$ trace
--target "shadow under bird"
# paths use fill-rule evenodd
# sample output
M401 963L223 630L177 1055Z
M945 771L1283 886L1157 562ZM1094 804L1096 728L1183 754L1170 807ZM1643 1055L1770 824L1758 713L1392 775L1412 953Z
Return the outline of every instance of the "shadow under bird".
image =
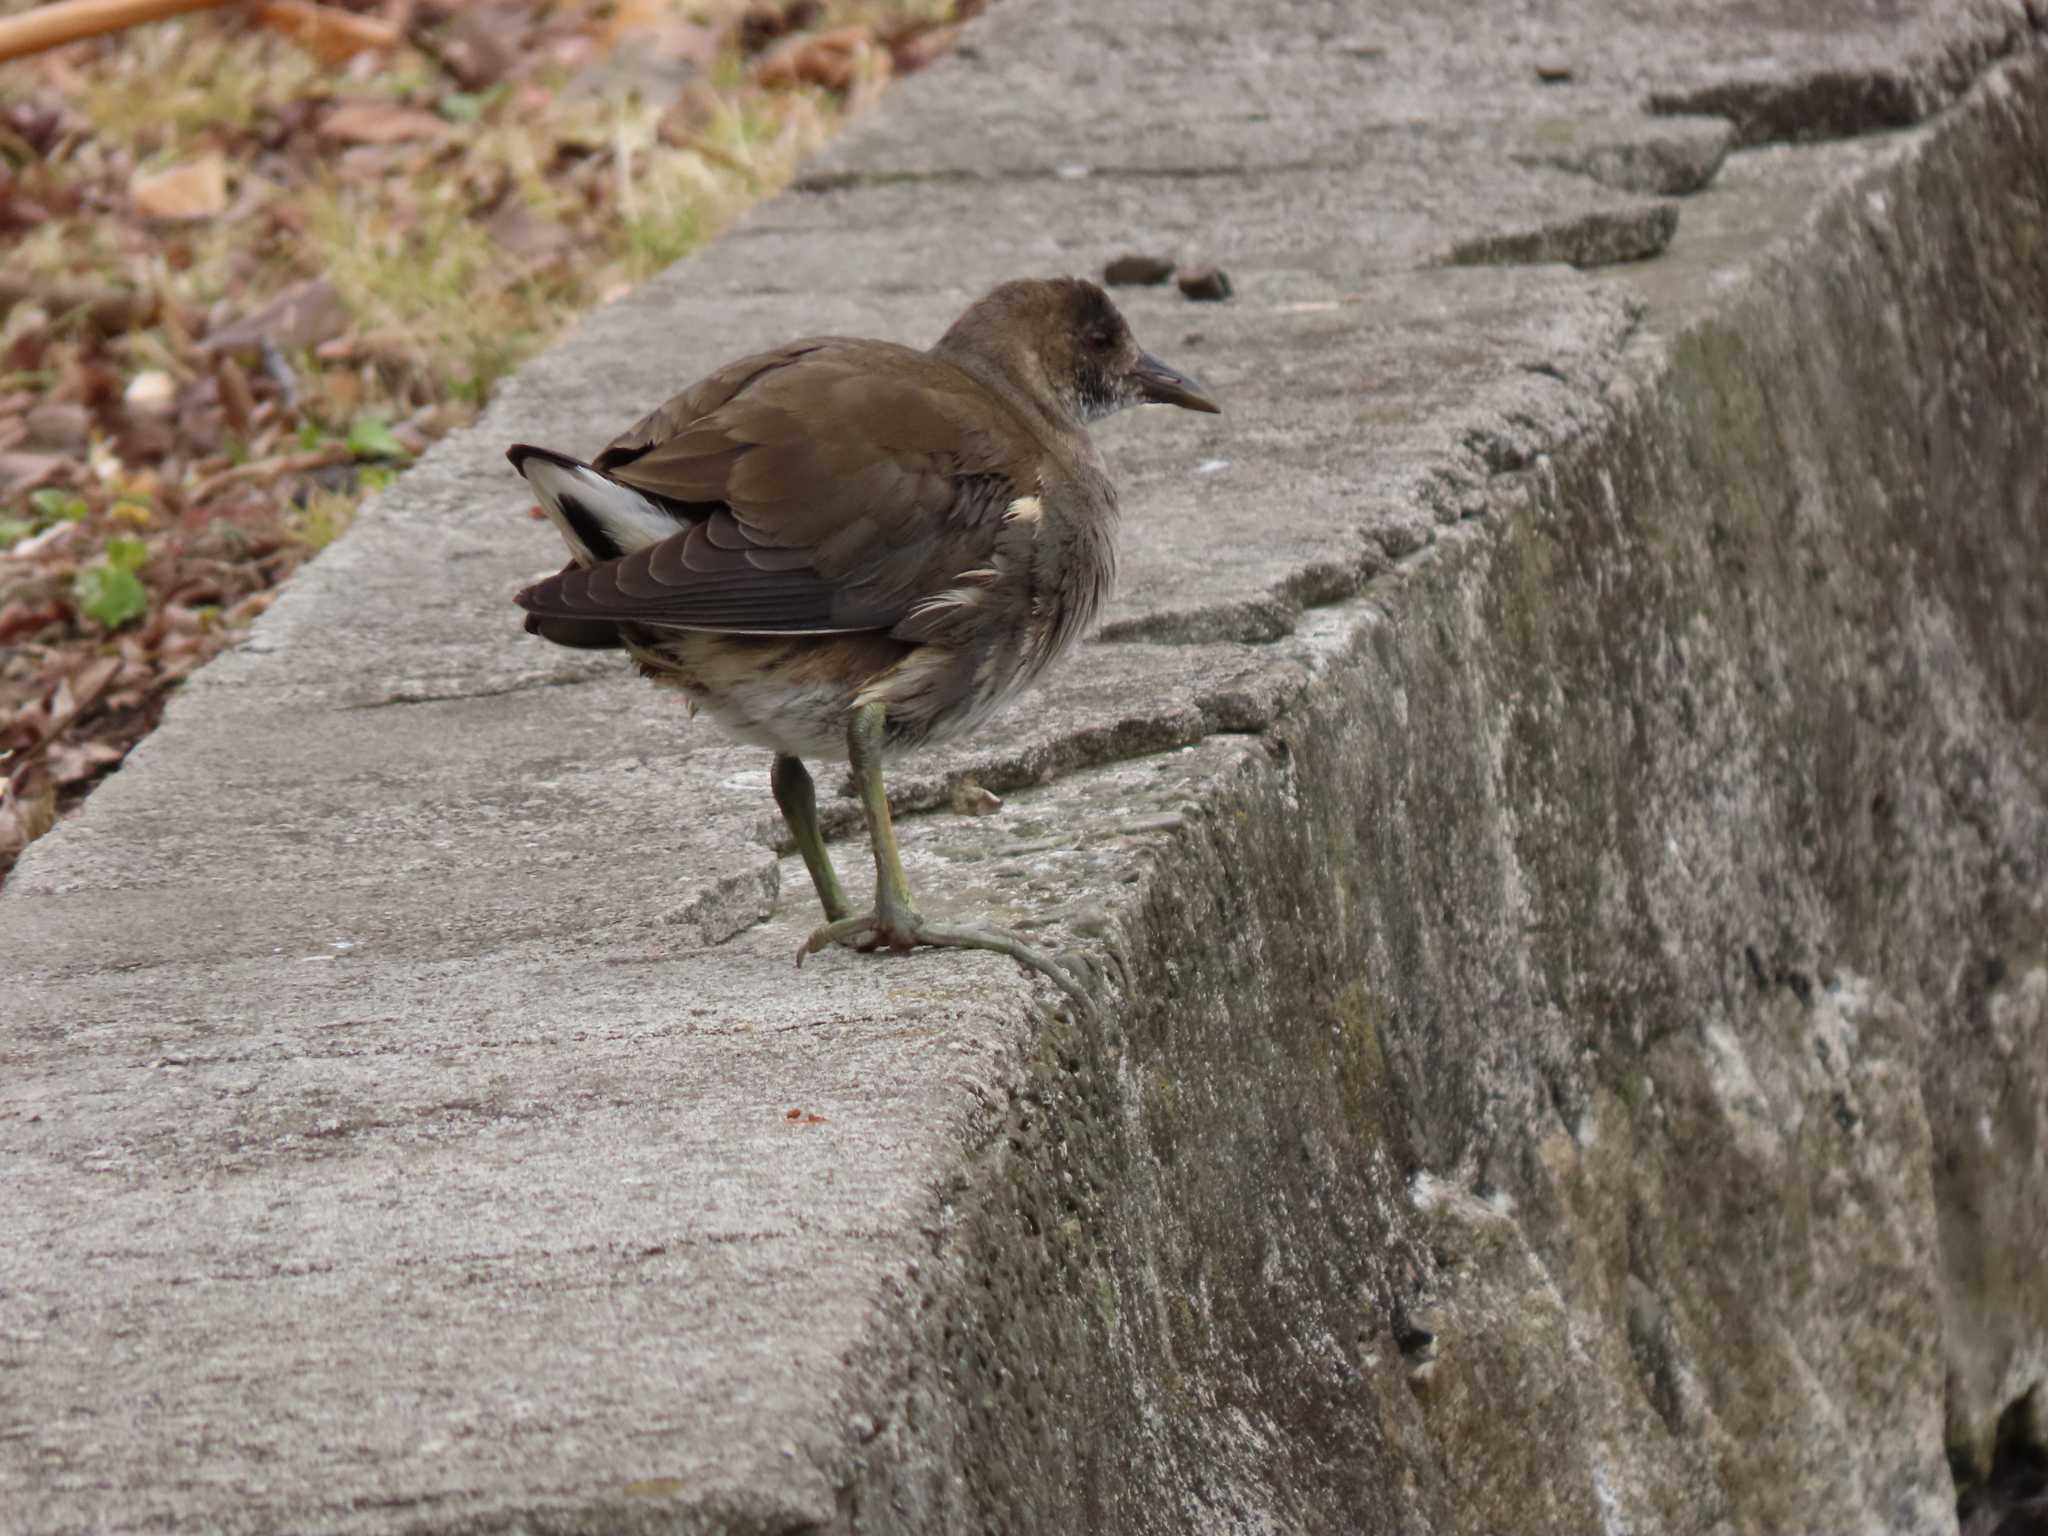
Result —
M902 865L883 785L884 754L970 732L1035 679L1090 626L1114 580L1117 497L1085 427L1127 406L1151 402L1215 413L1219 408L1196 381L1141 350L1107 294L1087 280L1009 281L970 306L928 352L873 339L809 338L727 364L647 415L588 463L542 448L515 445L508 454L569 546L572 563L517 595L529 632L564 646L625 649L653 681L675 687L734 737L773 752L772 789L826 915L797 958L835 945L906 950L921 944L993 949L1049 977L1085 1009L1088 995L1066 968L1003 928L932 922L917 912ZM871 837L878 882L872 909L856 914L838 879L818 825L814 787L803 758L848 759Z

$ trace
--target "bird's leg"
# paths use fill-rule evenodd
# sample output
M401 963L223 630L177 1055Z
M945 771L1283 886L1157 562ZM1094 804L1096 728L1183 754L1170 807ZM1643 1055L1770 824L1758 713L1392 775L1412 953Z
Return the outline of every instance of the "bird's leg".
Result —
M776 755L771 772L771 784L774 796L814 885L819 900L829 923L846 919L852 909L837 876L818 824L814 783L801 761L794 756Z
M915 910L893 827L882 775L885 706L878 702L861 706L852 713L848 729L849 759L870 832L877 877L874 909L863 915L834 919L814 932L799 953L798 960L833 945L883 946L906 951L919 945L986 949L1005 955L1054 982L1087 1014L1094 1010L1085 988L1062 966L1017 935L1001 928L932 923Z

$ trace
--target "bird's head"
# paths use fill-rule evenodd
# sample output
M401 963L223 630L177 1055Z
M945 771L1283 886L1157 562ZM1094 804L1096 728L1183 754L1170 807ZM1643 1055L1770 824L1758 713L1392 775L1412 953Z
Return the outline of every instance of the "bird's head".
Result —
M967 356L992 367L1080 422L1092 422L1131 405L1155 403L1215 414L1221 410L1199 382L1141 349L1121 314L1100 286L1081 278L1016 280L997 287L962 314L935 349L940 355Z

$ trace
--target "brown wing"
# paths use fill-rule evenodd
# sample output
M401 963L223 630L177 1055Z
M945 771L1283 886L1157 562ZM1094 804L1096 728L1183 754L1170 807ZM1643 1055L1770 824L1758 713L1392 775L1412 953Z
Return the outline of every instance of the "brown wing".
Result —
M769 371L785 367L819 351L855 344L849 338L821 337L798 341L777 349L745 357L728 364L672 397L619 435L592 461L594 467L605 471L629 463L712 414Z
M520 594L521 605L546 617L733 632L800 633L894 628L916 606L988 560L1011 502L1037 491L1038 441L997 401L952 366L889 344L824 338L733 363L641 421L602 453L592 467L671 510L688 529L624 558L566 571Z

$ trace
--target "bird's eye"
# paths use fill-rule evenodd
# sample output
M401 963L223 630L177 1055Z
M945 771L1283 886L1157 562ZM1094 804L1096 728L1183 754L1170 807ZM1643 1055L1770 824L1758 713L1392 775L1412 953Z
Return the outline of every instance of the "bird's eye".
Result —
M1086 334L1085 340L1091 351L1106 352L1112 348L1116 339L1115 334L1107 329L1093 329Z

